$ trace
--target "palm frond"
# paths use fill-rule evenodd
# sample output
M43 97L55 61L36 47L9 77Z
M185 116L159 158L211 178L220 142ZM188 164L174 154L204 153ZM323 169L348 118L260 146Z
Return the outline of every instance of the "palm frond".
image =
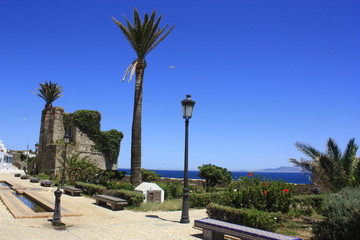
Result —
M155 44L151 47L150 48L147 52L146 55L152 51L161 41L163 41L174 28L176 26L172 26L167 33L162 36Z
M59 98L63 96L62 94L61 96L62 91L62 87L56 83L52 83L50 80L50 82L46 82L43 84L40 83L39 85L40 87L36 89L40 92L39 93L33 92L32 92L40 97L45 100L46 104L46 106L51 106L52 103Z
M355 138L351 139L350 139L344 152L342 156L342 161L343 169L348 173L350 173L351 169L355 167L356 163L356 156L359 146L355 144Z
M354 165L353 178L352 186L356 187L360 187L360 158L356 158Z
M299 161L295 159L291 158L289 161L297 166L301 168L302 172L312 172L314 167L314 162L312 161L304 160L302 159Z
M317 160L321 155L321 153L317 150L311 146L303 143L297 142L295 144L296 148L314 160Z
M329 138L328 142L327 143L327 154L328 154L330 158L334 159L337 163L341 161L341 151L335 142L332 138Z
M150 52L162 41L167 37L169 33L173 30L174 26L162 36L167 27L160 29L159 25L163 16L159 16L156 20L156 11L154 10L151 15L145 14L142 22L140 15L137 9L135 7L134 12L134 20L132 25L125 16L125 20L127 24L127 28L122 24L114 18L113 19L120 28L123 33L132 46L136 53L139 59L144 59L145 56Z

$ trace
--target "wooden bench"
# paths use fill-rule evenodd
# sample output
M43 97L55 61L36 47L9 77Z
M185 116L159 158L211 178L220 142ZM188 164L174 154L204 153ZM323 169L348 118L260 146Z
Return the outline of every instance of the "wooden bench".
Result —
M203 228L203 233L204 239L213 240L224 239L224 235L226 235L240 238L242 240L301 240L300 238L292 237L271 232L257 229L240 225L235 224L213 219L207 218L208 219L195 220L194 227Z
M96 200L96 204L102 206L107 206L108 202L110 205L112 210L123 210L125 205L126 207L128 204L126 200L119 198L106 195L95 195L93 196Z
M72 196L80 196L80 195L82 192L82 190L78 188L68 186L64 186L63 189L65 194L68 194Z
M30 182L34 183L38 183L39 182L39 178L33 177L31 179L30 177Z
M22 175L21 174L20 179L28 179L28 176L26 175Z
M41 180L40 183L40 185L46 187L50 187L52 185L52 181L45 180Z

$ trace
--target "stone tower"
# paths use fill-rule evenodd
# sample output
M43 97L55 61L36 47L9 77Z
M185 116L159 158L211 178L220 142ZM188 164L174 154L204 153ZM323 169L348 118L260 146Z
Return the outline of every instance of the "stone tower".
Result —
M102 170L117 170L118 168L117 160L118 156L112 156L111 160L107 154L97 150L95 142L74 123L74 121L69 121L65 130L64 117L64 109L59 107L52 107L50 108L45 108L42 113L39 142L38 155L34 162L38 171L42 172L54 170L58 174L63 164L62 154L63 154L65 150L64 136L66 131L70 136L70 142L67 146L67 156L70 156L75 153L78 153L80 158L87 156L86 160L92 163Z

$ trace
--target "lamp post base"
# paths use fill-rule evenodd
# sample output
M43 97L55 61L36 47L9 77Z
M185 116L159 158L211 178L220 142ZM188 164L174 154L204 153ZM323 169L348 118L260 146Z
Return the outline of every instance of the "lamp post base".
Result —
M189 218L181 218L180 223L190 223L190 222Z

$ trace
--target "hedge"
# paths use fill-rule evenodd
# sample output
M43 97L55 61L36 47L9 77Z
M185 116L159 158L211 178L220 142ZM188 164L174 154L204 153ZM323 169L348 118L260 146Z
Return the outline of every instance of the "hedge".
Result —
M88 183L80 182L76 182L75 185L75 187L82 189L82 191L86 194L92 195L97 194L103 194L106 189L107 188L101 185L99 185Z
M76 182L74 187L81 188L85 194L93 195L96 194L103 194L111 196L118 197L124 199L128 201L129 206L138 206L144 201L145 197L142 193L137 192L128 190L121 189L117 190L107 190L106 187L99 185L80 182Z
M208 192L206 193L191 193L189 199L189 201L190 207L197 208L203 208L207 206L208 204L212 203L216 203L221 204L223 199L224 193L225 192Z
M282 213L276 213L261 211L254 209L248 209L246 208L238 209L226 206L222 206L217 204L211 203L206 207L207 213L210 218L232 223L246 226L264 230L274 232L280 227L280 223L283 217Z
M142 193L138 192L121 189L117 190L107 190L103 193L106 195L108 195L121 198L127 200L130 207L131 206L139 206L144 201L145 197Z

